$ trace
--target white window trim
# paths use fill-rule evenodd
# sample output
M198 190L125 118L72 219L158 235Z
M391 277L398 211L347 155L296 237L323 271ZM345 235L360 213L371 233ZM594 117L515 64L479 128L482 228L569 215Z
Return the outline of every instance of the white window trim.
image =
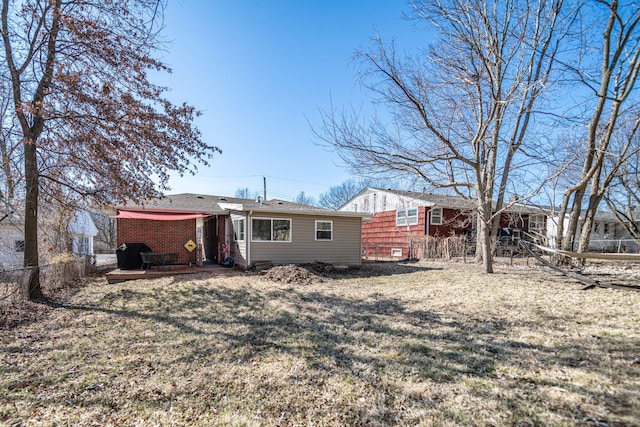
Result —
M262 243L292 243L292 232L293 234L292 225L292 218L264 217L252 217L251 220L252 221L251 228L251 242ZM253 240L253 220L267 220L271 221L271 225L270 230L271 240ZM279 220L285 221L289 221L289 240L273 240L273 222L274 220L278 221Z
M315 220L315 226L314 235L315 241L319 241L324 242L333 241L334 230L333 227L333 221L331 220ZM318 223L321 223L319 222L325 223L329 223L332 225L331 226L330 230L321 230L324 231L330 231L331 233L331 238L329 239L319 239L318 236Z
M246 237L246 223L245 218L237 218L232 220L232 226L234 241L243 242L245 241ZM243 225L242 230L236 230L235 226L237 221L238 223L243 220ZM236 239L236 233L238 236L242 235L242 238L240 238Z
M442 225L443 223L443 208L439 207L435 207L437 208L431 208L430 211L430 225ZM439 212L439 220L438 222L434 221L434 212Z
M399 210L396 211L396 226L418 225L418 208L409 208L411 209ZM409 215L409 211L415 211L415 215ZM400 218L400 213L404 213L404 217Z

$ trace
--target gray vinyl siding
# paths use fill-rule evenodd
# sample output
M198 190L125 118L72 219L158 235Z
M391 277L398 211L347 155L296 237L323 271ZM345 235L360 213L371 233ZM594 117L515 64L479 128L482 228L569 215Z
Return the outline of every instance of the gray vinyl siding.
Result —
M291 219L291 242L275 242L251 241L250 254L251 264L262 261L270 261L275 264L303 264L317 261L327 263L354 266L361 266L361 218L302 215L272 214L255 214L255 218L276 218ZM315 241L315 220L327 220L333 222L333 241ZM247 238L251 238L251 229L249 225Z

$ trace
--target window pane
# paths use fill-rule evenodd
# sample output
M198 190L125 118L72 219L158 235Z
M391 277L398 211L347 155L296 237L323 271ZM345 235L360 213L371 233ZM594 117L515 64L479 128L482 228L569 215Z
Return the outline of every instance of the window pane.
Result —
M273 219L273 241L290 241L290 220L285 220Z
M233 220L233 226L234 240L239 241L243 241L244 239L244 219Z
M24 248L25 244L24 240L16 240L15 243L15 251L18 252L24 252Z
M332 221L316 221L316 240L332 240Z
M271 220L267 219L252 219L252 240L263 241L271 241Z
M407 224L412 225L414 225L418 223L417 209L411 209L407 211Z
M440 208L433 208L431 211L431 224L437 225L441 225L442 223L442 209Z

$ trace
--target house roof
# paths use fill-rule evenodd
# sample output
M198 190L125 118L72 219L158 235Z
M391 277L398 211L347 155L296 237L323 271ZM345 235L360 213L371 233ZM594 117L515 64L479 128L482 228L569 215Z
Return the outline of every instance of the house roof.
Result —
M225 213L227 211L220 207L220 203L240 203L250 201L250 199L245 199L221 196L216 196L187 193L168 195L155 198L149 199L141 205L129 205L117 206L116 209L123 210L143 212L190 213L200 213L212 215Z
M139 212L207 214L207 215L226 214L230 211L255 212L264 212L314 215L335 216L365 216L361 214L340 212L292 202L275 199L264 201L231 197L183 193L174 195L169 195L148 200L142 207L138 205L115 207L119 210Z
M405 198L412 199L424 206L433 207L441 207L453 209L468 210L475 210L478 202L474 199L459 196L400 190L384 189L368 187L362 191L358 195L368 191L375 191L391 193ZM519 214L539 214L548 213L549 209L545 207L534 205L530 205L519 203L515 203L507 206L504 212ZM495 208L495 202L492 202L494 206Z
M475 200L464 198L464 197L430 193L422 192L417 192L398 190L392 190L388 189L386 190L378 189L378 190L396 194L403 197L412 198L416 200L424 202L425 206L442 207L465 209L473 209L477 206Z
M402 198L409 199L419 205L430 207L441 207L465 210L473 210L476 206L475 200L457 196L402 190L386 189L371 187L366 187L349 201L343 205L341 209L346 207L354 199L365 193L380 192L384 192L396 195Z

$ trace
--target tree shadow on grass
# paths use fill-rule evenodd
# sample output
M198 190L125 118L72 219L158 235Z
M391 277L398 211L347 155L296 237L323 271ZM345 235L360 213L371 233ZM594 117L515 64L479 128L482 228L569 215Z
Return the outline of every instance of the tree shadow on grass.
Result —
M303 361L311 375L331 375L363 384L378 390L390 399L405 393L403 379L410 379L414 383L460 384L467 380L496 381L498 367L513 366L524 371L533 371L549 366L579 367L587 374L603 374L589 337L571 339L559 346L550 346L513 338L514 323L505 318L488 320L453 311L439 312L417 309L408 301L376 294L358 298L310 289L245 286L226 286L223 281L195 282L180 277L168 285L145 288L125 288L107 294L93 304L57 303L56 308L82 313L101 313L108 317L143 323L135 327L150 329L144 338L156 345L165 346L174 357L153 361L167 369L176 364L188 365L204 359L213 363L232 363L249 366L261 362L266 355L285 355ZM526 396L539 399L549 387L561 388L600 401L610 398L607 391L587 384L567 384L563 379L534 381L515 377L501 379L503 386L518 387L525 383ZM387 412L378 414L377 422L390 422L399 410L390 404ZM630 394L618 396L619 406L633 408ZM500 403L497 399L494 403L505 413L513 410L513 402ZM625 351L638 352L640 342L627 342ZM496 400L483 389L476 391L478 398ZM420 401L425 396L411 395L415 405L434 404ZM589 417L587 409L582 413L575 413L576 419ZM544 326L533 321L526 328L533 329ZM127 330L122 330L122 339L127 341ZM554 319L568 322L572 319ZM185 342L191 342L186 350Z

